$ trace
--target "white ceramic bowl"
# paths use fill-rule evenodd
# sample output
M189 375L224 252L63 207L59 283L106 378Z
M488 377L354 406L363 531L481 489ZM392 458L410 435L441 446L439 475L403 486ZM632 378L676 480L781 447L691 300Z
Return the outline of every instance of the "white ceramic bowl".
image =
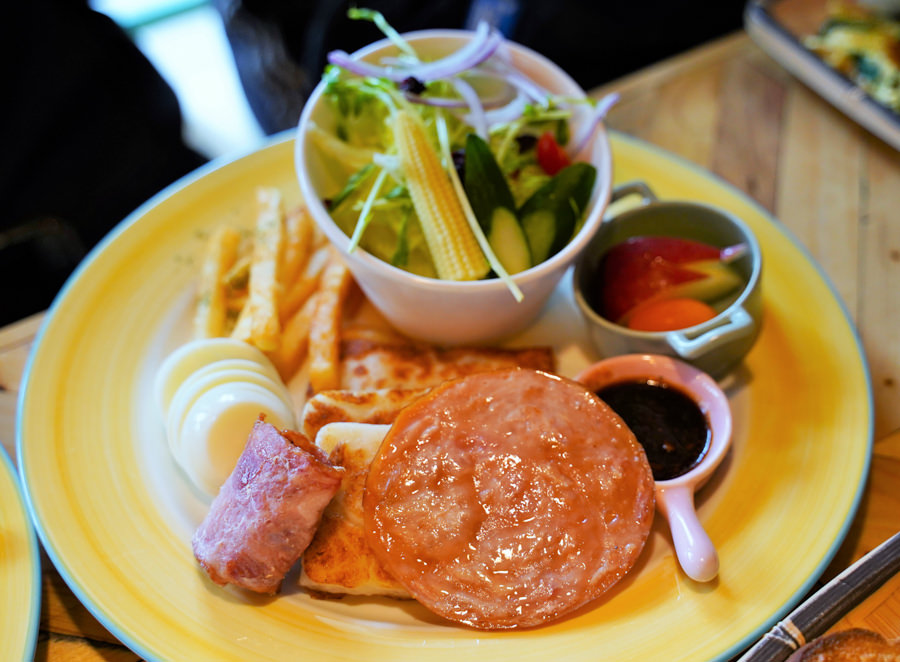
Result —
M308 138L307 127L313 122L326 130L334 130L334 118L323 98L324 85L320 83L312 93L300 118L296 143L296 166L301 192L312 216L334 246L340 250L356 280L368 298L399 331L416 338L444 345L480 343L498 339L521 330L537 317L562 276L599 227L610 196L612 176L612 161L608 138L602 125L577 159L592 162L597 169L597 179L583 227L564 249L544 262L512 277L525 297L518 302L500 279L465 282L445 281L417 276L393 266L360 249L348 255L349 238L333 221L322 203L323 192L335 189L338 184L329 180L328 168ZM582 98L586 94L565 72L544 57L525 47L507 42L514 65L553 93ZM427 30L403 35L423 55L438 57L457 49L471 38L472 32L453 30ZM382 40L357 51L354 57L373 61L397 50L388 40ZM588 113L584 111L573 119L573 136Z

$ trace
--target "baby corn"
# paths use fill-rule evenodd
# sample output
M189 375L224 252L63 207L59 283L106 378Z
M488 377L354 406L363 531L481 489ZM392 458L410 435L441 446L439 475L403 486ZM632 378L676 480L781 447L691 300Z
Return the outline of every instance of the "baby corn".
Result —
M405 111L401 110L396 112L394 119L394 135L401 165L405 174L410 195L439 278L447 280L476 280L484 277L489 272L489 265L465 217L461 204L445 172L418 119Z

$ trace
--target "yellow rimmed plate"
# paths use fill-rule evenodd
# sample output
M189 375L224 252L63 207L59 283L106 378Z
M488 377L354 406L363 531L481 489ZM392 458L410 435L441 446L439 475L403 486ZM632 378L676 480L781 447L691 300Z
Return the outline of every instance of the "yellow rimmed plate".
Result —
M4 447L0 444L0 660L31 660L34 653L39 624L41 583L39 553L37 539L28 514L16 471Z
M850 523L863 488L871 451L872 409L868 376L856 334L827 280L793 239L759 207L710 175L648 145L614 133L612 141L617 182L642 178L663 198L687 198L719 205L742 217L757 234L763 251L765 316L759 340L740 368L724 384L735 412L735 446L713 480L698 496L700 518L719 550L722 572L714 584L696 585L681 575L660 517L636 569L604 599L564 621L526 632L485 633L447 625L412 602L360 599L317 601L287 582L283 595L269 600L213 586L195 566L189 539L208 506L191 491L169 457L150 389L154 371L166 354L187 339L198 257L208 230L225 221L251 225L257 185L280 186L290 202L298 199L289 135L233 163L211 165L159 195L129 218L87 260L54 303L27 368L18 429L19 458L34 519L49 556L78 597L122 641L147 660L425 660L490 659L726 660L756 639L805 594L833 556ZM570 377L595 358L565 279L542 316L516 343L551 342L558 352L560 372Z

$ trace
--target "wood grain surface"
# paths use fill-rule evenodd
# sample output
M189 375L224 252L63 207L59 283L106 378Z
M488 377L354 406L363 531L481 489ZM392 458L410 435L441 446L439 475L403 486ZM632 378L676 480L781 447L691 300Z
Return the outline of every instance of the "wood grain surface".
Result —
M852 122L790 76L740 32L606 85L592 93L597 96L616 90L622 98L609 114L608 126L666 149L721 177L757 201L792 232L824 270L858 328L872 376L875 408L875 442L872 468L864 499L850 532L824 578L829 578L900 529L900 287L900 225L895 217L900 206L900 154ZM36 660L119 661L139 659L116 641L76 599L44 557L41 624ZM0 440L14 457L15 402L28 351L41 322L40 314L0 330ZM896 611L900 579L879 599Z

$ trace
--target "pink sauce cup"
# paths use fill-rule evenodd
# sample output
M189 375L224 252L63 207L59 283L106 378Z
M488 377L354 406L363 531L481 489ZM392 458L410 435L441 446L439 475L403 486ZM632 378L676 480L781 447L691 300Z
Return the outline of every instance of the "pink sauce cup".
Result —
M628 354L602 360L584 369L575 379L594 392L614 384L638 381L658 381L678 389L696 403L706 418L710 433L709 445L705 453L696 464L685 473L670 479L655 481L656 508L668 521L678 561L687 576L698 582L711 581L718 575L719 559L715 547L699 520L694 504L694 493L707 482L726 454L731 444L732 430L731 410L727 397L715 381L706 373L682 361L667 356L648 354Z

